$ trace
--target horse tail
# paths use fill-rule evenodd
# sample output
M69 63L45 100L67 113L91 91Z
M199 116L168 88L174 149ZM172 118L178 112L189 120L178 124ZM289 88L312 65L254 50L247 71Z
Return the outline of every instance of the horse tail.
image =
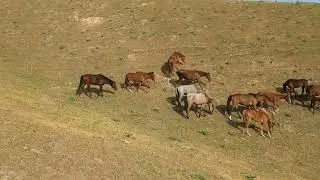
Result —
M76 95L79 95L80 93L81 87L84 82L84 77L83 74L80 78L80 80L78 88L76 92Z
M230 116L231 114L231 107L230 107L232 99L232 95L230 95L227 100L227 111Z

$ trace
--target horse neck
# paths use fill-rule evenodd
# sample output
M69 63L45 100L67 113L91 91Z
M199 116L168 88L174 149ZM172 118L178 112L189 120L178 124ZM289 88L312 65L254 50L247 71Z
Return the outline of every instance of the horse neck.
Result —
M103 77L105 82L106 83L107 83L111 84L113 81L107 77Z

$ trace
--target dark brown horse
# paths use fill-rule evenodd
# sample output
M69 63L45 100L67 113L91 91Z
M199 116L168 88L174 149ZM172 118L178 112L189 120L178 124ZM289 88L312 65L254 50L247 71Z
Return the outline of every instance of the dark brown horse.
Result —
M231 112L235 107L237 112L239 116L240 118L241 116L238 110L238 106L241 105L249 107L251 107L254 109L258 108L257 107L261 102L254 97L253 95L247 94L232 94L234 95L230 95L227 100L227 111L229 115L229 120L232 120L231 116Z
M309 82L308 80L304 79L289 79L284 83L283 84L283 91L286 92L287 92L287 86L289 89L289 91L292 95L292 93L296 94L295 93L294 89L296 88L300 88L301 86L302 90L302 91L300 96L302 96L304 92L306 87L308 86Z
M172 74L176 72L180 67L180 66L184 65L185 61L185 55L181 54L183 53L178 52L174 52L169 58L167 63L169 68L169 73Z
M126 88L128 90L128 87L130 87L130 90L129 91L132 92L131 87L132 86L137 86L137 91L136 89L137 93L140 87L140 86L144 86L148 88L150 88L149 83L148 85L148 80L150 80L155 81L155 77L154 72L144 73L146 72L137 71L139 72L131 73L127 73L125 79L124 88ZM147 91L141 88L143 90L146 92L148 92Z
M249 125L252 120L260 123L260 132L263 137L265 137L264 133L263 132L263 125L267 131L270 138L271 138L271 133L270 133L273 128L273 124L274 125L266 112L262 110L251 109L247 109L243 111L243 120L245 124L245 128L243 131L243 133L245 133L245 131L248 136L251 136L248 130Z
M180 83L183 79L184 79L188 81L189 81L193 82L191 83L198 82L201 87L201 83L204 84L200 79L202 77L206 77L210 83L211 79L211 77L210 73L196 70L179 70L175 73L178 75Z
M279 109L279 105L277 104L281 99L285 99L290 105L292 103L291 98L291 97L290 93L283 93L267 92L258 92L257 94L265 96L268 100L270 102L273 104L273 109L274 115L277 110L276 109L276 105L278 110Z
M115 82L101 74L86 74L81 76L79 86L76 92L76 94L81 95L84 89L84 86L87 85L87 90L89 93L90 97L92 97L90 89L90 85L99 85L100 87L99 95L103 96L102 89L102 88L104 84L108 84L115 90L117 90L117 87Z

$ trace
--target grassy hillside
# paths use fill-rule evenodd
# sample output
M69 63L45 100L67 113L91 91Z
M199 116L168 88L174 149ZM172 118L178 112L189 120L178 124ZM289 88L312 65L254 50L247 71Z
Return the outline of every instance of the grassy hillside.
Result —
M245 93L263 90L275 91L289 78L310 78L315 82L320 79L320 6L315 4L257 3L231 3L205 0L195 1L120 1L116 0L100 1L94 0L72 1L58 0L54 1L2 0L0 4L0 54L1 92L0 119L0 177L20 179L175 179L250 179L317 179L320 171L319 135L320 120L318 111L315 115L302 106L282 103L275 121L281 123L273 129L272 139L262 137L251 128L251 138L243 134L241 120L230 123L223 113L227 96L234 93ZM179 51L186 55L185 69L195 69L210 72L213 80L205 87L218 104L214 115L199 119L192 113L189 121L180 115L172 103L174 88L161 71L162 66L174 51ZM86 73L101 73L115 80L120 88L126 73L138 71L153 71L157 76L149 93L131 93L119 88L113 95L111 87L105 86L104 98L81 98L75 95L80 76ZM208 128L208 135L202 135L201 130Z

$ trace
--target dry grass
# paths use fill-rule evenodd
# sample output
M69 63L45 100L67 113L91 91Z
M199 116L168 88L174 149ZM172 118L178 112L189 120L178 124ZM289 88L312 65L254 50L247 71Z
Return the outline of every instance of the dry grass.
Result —
M319 113L314 115L299 105L292 106L284 103L275 119L281 124L273 130L273 139L263 138L251 128L251 138L242 133L241 119L230 124L225 116L218 111L222 111L228 94L254 92L265 89L275 91L287 78L304 78L320 80L320 39L318 31L320 27L320 6L311 4L237 3L204 0L198 1L110 1L29 1L25 0L9 1L0 1L1 31L0 54L1 70L0 141L0 178L33 179L37 178L50 179L161 179L251 179L317 179L320 171L319 136ZM217 101L219 110L215 111L213 116L197 119L193 113L189 121L175 111L170 101L175 89L166 80L160 69L163 64L173 51L180 51L186 55L187 63L185 68L207 71L212 74L213 82L207 85L210 95ZM85 73L102 73L119 83L123 83L125 73L139 70L154 71L157 75L157 83L153 84L150 93L132 94L121 89L114 94L106 92L104 98L81 98L74 96L80 76ZM207 129L208 134L204 136L202 129Z

